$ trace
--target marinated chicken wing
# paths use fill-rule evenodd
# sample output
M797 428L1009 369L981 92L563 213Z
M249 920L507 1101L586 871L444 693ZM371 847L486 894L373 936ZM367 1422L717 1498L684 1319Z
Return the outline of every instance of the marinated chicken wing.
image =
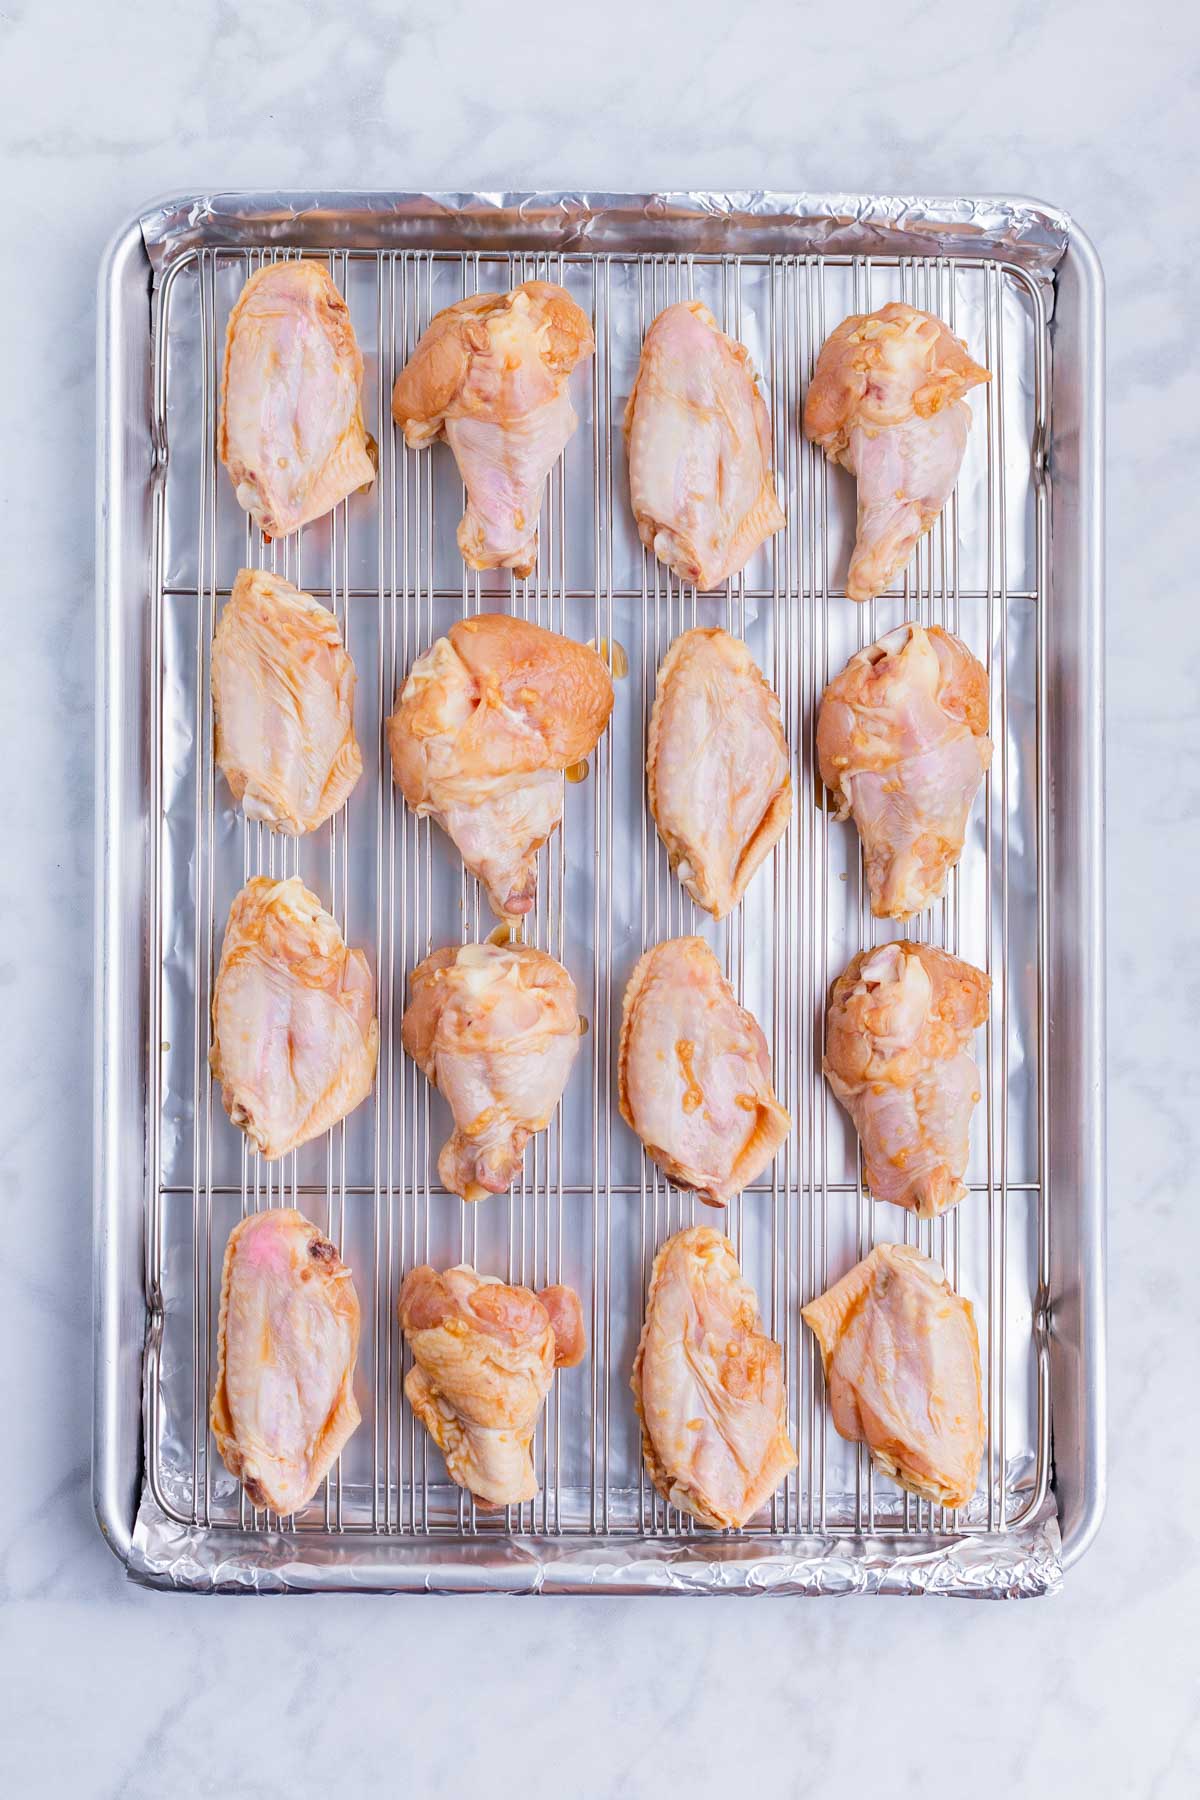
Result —
M838 819L852 812L862 841L874 915L907 920L943 894L948 874L961 855L969 811L993 752L988 732L988 680L986 671L961 641L943 630L907 623L855 655L825 690L818 719L817 742L821 778L839 802Z
M333 615L307 594L268 572L242 569L219 620L212 647L211 683L215 716L215 758L246 817L295 837L313 830L341 808L362 772L362 759L352 723L356 674Z
M547 1126L561 1096L580 1045L575 985L562 965L542 951L523 945L504 947L488 943L442 948L427 958L412 972L412 997L401 1024L404 1048L449 1103L456 1127L439 1155L438 1172L446 1189L470 1202L506 1190L519 1172L528 1137Z
M594 351L594 337L586 316L561 286L532 280L505 294L485 293L470 297L436 314L395 383L391 410L409 446L416 449L444 435L454 453L469 501L457 535L463 558L474 569L508 568L522 578L531 574L536 558L538 517L545 479L578 424L566 387L573 368Z
M975 1491L985 1439L978 1338L971 1304L947 1284L941 1267L910 1246L882 1244L825 1293L801 1310L819 1343L834 1426L846 1440L866 1442L875 1465L902 1487L945 1508L966 1505Z
M571 1288L556 1286L536 1294L527 1288L508 1286L465 1265L438 1272L427 1265L413 1269L404 1279L399 1298L399 1316L414 1362L405 1380L405 1393L414 1412L442 1451L450 1477L486 1507L501 1507L532 1499L539 1489L530 1452L536 1424L556 1368L575 1366L587 1351L579 1298Z
M741 1528L777 1489L798 1460L788 1435L781 1347L763 1334L756 1295L742 1275L730 1240L709 1227L694 1227L669 1238L655 1257L646 1314L631 1378L647 1471L661 1496L709 1527Z
M300 1511L310 1500L361 1419L352 1388L360 1325L359 1304L350 1272L316 1226L292 1209L276 1209L250 1215L233 1228L225 1250L218 1330L218 1369L211 1409L211 1425L218 1450L255 1507L269 1507L284 1516Z
M456 844L468 868L484 883L492 909L502 918L514 921L530 911L536 896L536 852L562 821L565 769L589 756L607 723L613 702L613 683L606 665L592 649L525 621L503 615L487 614L461 620L413 664L387 728L394 773L409 806L420 816L432 815Z
M339 502L376 478L361 414L362 361L348 309L325 267L316 262L290 260L266 266L249 278L228 320L218 452L233 481L238 501L270 539L281 537L326 514Z
M250 879L234 900L227 923L213 997L213 1041L209 1059L228 1114L265 1158L278 1158L329 1129L367 1097L374 1080L378 1043L370 970L362 951L348 949L332 917L297 877L278 882L261 876Z
M963 396L970 388L991 378L939 318L894 301L870 315L847 317L822 347L804 408L804 429L807 437L858 478L858 531L845 587L848 598L863 602L885 592L904 568L920 536L934 524L957 480L972 419Z
M973 1033L988 1017L990 980L983 972L941 950L917 943L895 942L858 954L832 986L827 1016L824 1070L833 1091L853 1119L861 1141L867 1182L874 1197L912 1210L920 1218L934 1217L964 1197L971 1113L980 1096L978 1070L969 1052Z
M641 541L682 580L705 590L717 587L743 568L757 548L786 523L774 486L770 420L745 347L721 332L708 308L692 300L670 306L653 321L644 341L638 373L625 413L632 506Z
M693 629L676 640L661 665L649 731L647 766L650 807L674 871L695 902L718 919L725 917L741 898L752 876L788 825L791 807L790 757L780 722L779 702L741 641L718 629Z
M754 1180L772 1160L790 1131L790 1117L774 1097L766 1039L752 1015L738 1004L711 950L700 937L664 941L643 955L635 967L625 992L619 1048L618 1085L620 1113L670 1180L712 1205L723 1205Z

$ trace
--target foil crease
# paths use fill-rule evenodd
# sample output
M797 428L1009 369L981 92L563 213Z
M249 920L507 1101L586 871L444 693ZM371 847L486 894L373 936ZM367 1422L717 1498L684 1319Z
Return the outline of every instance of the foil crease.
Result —
M1049 282L1067 247L1072 222L1065 213L1033 200L999 197L913 197L732 191L728 193L689 191L636 196L566 192L517 193L225 193L164 200L141 218L143 240L157 280L183 253L216 246L258 247L275 245L459 251L493 247L498 240L513 250L553 251L626 250L633 230L644 252L803 255L869 254L925 257L973 254L1013 262Z
M773 1539L632 1541L629 1537L468 1539L444 1541L445 1557L439 1561L437 1539L417 1543L356 1533L334 1538L208 1530L170 1521L147 1492L139 1509L129 1570L134 1580L161 1589L260 1593L350 1591L363 1586L402 1592L530 1594L841 1596L863 1594L1014 1600L1056 1592L1062 1579L1060 1534L1052 1495L1034 1520L1005 1535L905 1538L810 1536Z

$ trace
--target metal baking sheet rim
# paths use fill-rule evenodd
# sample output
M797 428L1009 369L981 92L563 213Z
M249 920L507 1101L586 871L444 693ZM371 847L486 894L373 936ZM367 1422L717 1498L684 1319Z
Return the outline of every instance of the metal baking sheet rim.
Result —
M101 1532L133 1579L170 1588L299 1591L369 1587L409 1591L915 1593L1001 1597L1050 1592L1096 1536L1104 1506L1103 830L1103 655L1102 630L1103 458L1103 281L1095 251L1067 214L1039 202L995 197L924 200L863 196L731 195L589 196L568 193L531 195L240 194L165 201L145 210L115 235L101 267L98 326L97 576L100 623L97 635L97 942L95 1114L95 1331L94 1504ZM1050 283L1069 255L1078 266L1082 364L1091 378L1079 393L1077 607L1085 622L1078 715L1083 746L1077 828L1086 864L1078 908L1083 967L1092 977L1081 1003L1090 1027L1080 1048L1091 1115L1078 1121L1080 1284L1072 1302L1084 1318L1073 1353L1073 1409L1083 1435L1084 1497L1064 1544L1052 1509L1008 1536L891 1544L885 1539L790 1539L766 1552L699 1540L663 1552L660 1541L515 1539L501 1550L466 1541L452 1557L450 1544L401 1546L393 1538L367 1544L303 1546L295 1540L226 1533L217 1553L211 1533L173 1524L142 1494L140 1438L133 1468L118 1439L140 1415L140 1372L148 1310L137 1320L123 1278L120 1196L134 1178L122 1111L142 1022L128 1005L119 935L131 858L121 765L131 760L122 726L129 646L122 639L115 598L128 580L122 534L130 444L114 403L132 346L121 341L120 283L138 261L154 275L196 243L293 239L306 218L327 238L334 213L377 222L375 249L420 241L433 227L468 226L457 250L516 222L537 241L607 249L604 213L680 236L716 230L712 249L758 251L787 228L787 254L962 254L964 250L1018 261ZM146 507L154 505L156 458L146 443ZM136 1169L139 1223L145 1170Z
M640 253L678 250L681 238L696 253L889 254L920 256L970 253L1000 256L1049 278L1077 230L1064 212L1037 200L1003 196L945 197L762 192L666 192L637 196L582 192L280 193L234 192L162 199L142 213L137 223L157 279L181 253L215 245L265 246L311 242L367 250L488 248L502 232L507 249L597 251L627 248L630 227L637 226Z
M573 1539L521 1536L485 1541L476 1536L411 1542L362 1534L310 1544L290 1534L218 1533L173 1523L148 1499L141 1506L129 1569L134 1579L157 1588L215 1592L352 1591L360 1587L394 1592L539 1594L839 1596L871 1593L997 1599L1037 1596L1055 1591L1062 1581L1061 1539L1051 1497L1038 1519L1004 1536L907 1538L902 1552L884 1538L797 1536L770 1541L736 1539L638 1540L627 1535Z

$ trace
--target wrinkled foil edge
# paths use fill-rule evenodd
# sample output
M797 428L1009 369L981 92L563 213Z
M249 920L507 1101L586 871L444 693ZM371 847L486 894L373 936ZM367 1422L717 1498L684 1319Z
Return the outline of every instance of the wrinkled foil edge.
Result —
M1062 1581L1061 1540L1052 1494L1035 1519L1010 1532L967 1536L905 1538L802 1536L770 1539L668 1540L622 1536L571 1539L543 1537L445 1539L416 1542L357 1533L338 1538L214 1530L172 1522L144 1490L133 1537L128 1574L139 1583L167 1590L268 1593L372 1590L437 1593L838 1596L868 1594L989 1599L1028 1598L1055 1592Z
M584 192L470 193L263 192L170 197L149 208L138 221L156 280L180 255L203 248L281 245L376 250L394 249L588 251L662 250L667 253L900 255L914 257L980 255L1013 262L1049 282L1068 247L1073 224L1066 213L1039 202L1017 197L938 197L764 192L670 192L640 196Z

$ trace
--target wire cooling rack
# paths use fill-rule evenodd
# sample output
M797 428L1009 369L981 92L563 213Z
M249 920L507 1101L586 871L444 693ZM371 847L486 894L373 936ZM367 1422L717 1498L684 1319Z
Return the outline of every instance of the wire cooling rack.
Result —
M1046 289L1021 267L984 259L330 251L321 255L350 306L366 365L363 413L378 450L378 482L310 528L269 544L241 512L215 455L225 323L245 279L264 261L295 253L230 247L185 252L153 291L155 483L151 575L151 957L145 1397L147 1481L168 1519L209 1528L310 1534L707 1536L646 1482L628 1381L653 1253L667 1234L698 1218L727 1228L785 1357L789 1423L800 1464L744 1535L1006 1532L1041 1506L1049 1483L1047 1102L1047 812L1045 626L1048 544L1049 342ZM392 782L383 728L408 666L456 617L505 609L596 645L613 667L617 698L610 729L567 793L564 828L540 854L538 898L525 935L567 964L588 1026L563 1102L510 1194L468 1208L436 1185L446 1109L399 1046L409 971L437 944L486 937L496 924L446 838L407 812ZM851 954L896 932L871 916L854 827L831 822L816 773L815 715L822 688L852 652L907 618L947 625L989 668L995 756L945 899L906 930L983 966L993 978L992 1015L977 1044L983 1098L973 1122L969 1196L947 1216L924 1224L865 1195L854 1136L821 1077L824 994ZM389 418L391 384L433 313L457 298L537 277L563 283L593 321L597 352L571 382L580 425L546 486L536 570L527 582L466 571L454 542L464 494L448 450L410 451ZM329 1232L353 1270L364 1313L357 1386L363 1423L306 1513L286 1521L253 1509L224 1469L208 1431L222 1253L236 1219L278 1203L296 1205ZM269 1166L224 1116L207 1064L213 979L231 897L254 874L301 875L375 965L381 1044L375 1095L325 1139ZM858 608L842 590L853 526L853 483L802 439L799 412L821 342L843 316L898 297L941 314L994 376L972 399L974 424L957 490L896 593ZM696 596L642 550L629 514L621 420L646 326L665 304L695 296L751 351L771 413L777 480L789 523L722 594ZM883 1238L920 1243L976 1305L989 1437L980 1492L966 1512L948 1512L900 1493L830 1426L819 1360L799 1308ZM722 1215L669 1187L616 1111L615 1057L624 982L644 947L681 931L704 934L766 1033L793 1134L771 1170ZM556 1379L534 1447L541 1492L526 1505L487 1513L456 1488L401 1397L406 1357L395 1308L402 1273L428 1259L531 1283L565 1279L582 1295L590 1358ZM332 607L359 672L356 717L365 770L346 810L304 841L286 841L240 819L214 766L208 661L215 621L241 566L271 567ZM730 920L714 925L672 878L645 804L644 748L657 668L676 634L699 622L742 635L778 694L795 766L791 827Z

